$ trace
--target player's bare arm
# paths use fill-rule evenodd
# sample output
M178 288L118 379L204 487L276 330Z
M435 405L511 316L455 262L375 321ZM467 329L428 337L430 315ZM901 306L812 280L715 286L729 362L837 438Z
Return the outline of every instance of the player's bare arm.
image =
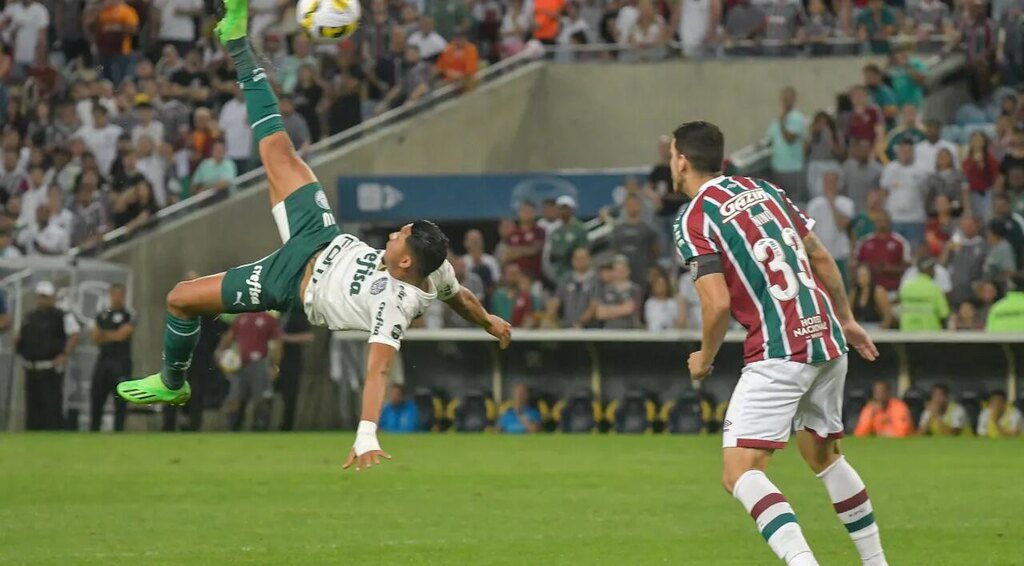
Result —
M376 435L377 426L393 362L397 352L393 347L385 344L370 343L368 349L367 373L363 392L361 417L355 442L342 469L349 469L354 463L356 472L380 463L380 458L391 459L390 455L382 450Z
M874 361L879 355L877 347L866 332L854 319L846 291L844 281L832 256L813 232L808 232L807 236L803 239L804 245L812 270L824 286L832 301L836 316L840 322L848 343L857 351L860 356L869 361Z
M724 341L730 318L731 301L724 273L709 273L698 278L694 283L700 299L703 321L701 350L691 354L688 361L691 377L698 380L703 379L710 375L713 368L713 362Z
M491 335L498 339L501 349L507 349L511 339L511 324L496 315L488 313L475 295L466 288L462 288L455 295L444 302L465 320L474 324L483 329Z

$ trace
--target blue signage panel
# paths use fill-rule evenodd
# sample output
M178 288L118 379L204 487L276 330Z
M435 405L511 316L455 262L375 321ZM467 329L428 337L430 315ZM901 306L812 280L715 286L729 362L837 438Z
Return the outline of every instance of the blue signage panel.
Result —
M636 177L641 186L645 180L642 172L615 171L595 173L546 173L524 174L399 176L374 176L342 177L338 179L338 217L344 221L405 221L420 218L436 220L471 220L494 219L513 216L517 202L529 200L539 205L545 200L569 194L577 201L577 215L585 217L596 216L601 208L612 204L613 191L622 186L628 176Z

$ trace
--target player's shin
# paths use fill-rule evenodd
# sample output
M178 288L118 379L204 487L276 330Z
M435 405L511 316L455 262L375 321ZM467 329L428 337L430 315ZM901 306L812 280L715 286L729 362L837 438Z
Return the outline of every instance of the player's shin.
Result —
M171 389L180 389L185 383L187 370L190 366L193 352L200 335L200 322L198 318L180 318L168 312L166 320L164 340L164 357L161 377L164 384Z
M739 477L733 490L733 496L738 499L754 520L762 536L779 558L785 561L788 565L807 566L817 564L812 552L803 535L792 508L786 499L761 470L749 470Z
M257 145L264 138L276 132L284 131L284 128L277 100L266 74L257 64L253 53L246 38L242 38L227 40L226 46L235 66L239 84L245 99L248 119Z
M887 564L880 540L879 528L875 522L871 503L864 483L854 468L846 461L845 457L841 457L818 475L825 485L837 514L849 533L864 564L870 566L883 566Z

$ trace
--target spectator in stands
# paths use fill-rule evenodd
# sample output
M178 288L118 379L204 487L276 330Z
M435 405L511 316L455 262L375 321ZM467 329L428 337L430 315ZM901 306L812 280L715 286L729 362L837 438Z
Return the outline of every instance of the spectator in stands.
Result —
M113 222L116 227L123 227L130 231L145 223L156 214L159 209L154 198L150 183L144 179L140 180L113 198Z
M680 319L679 307L668 278L662 272L651 282L651 294L644 304L644 319L647 329L652 332L675 329Z
M824 0L810 0L807 4L807 20L798 37L808 44L812 55L823 55L832 53L831 47L826 42L837 35L840 27L834 14Z
M545 255L550 266L549 273L545 273L552 282L560 281L564 276L572 270L572 257L575 250L581 247L588 247L587 231L583 224L575 215L577 205L575 199L568 195L562 195L555 200L563 224L553 231L545 246Z
M542 206L542 216L538 221L538 225L544 229L547 241L555 230L563 225L559 208L556 198L548 198L543 201Z
M21 218L19 223L24 224L30 223L35 216L35 209L46 204L48 187L45 183L43 167L36 165L30 167L25 190L21 193L22 199L22 203Z
M1002 220L994 219L987 225L987 237L988 251L983 266L983 278L999 283L1007 283L1018 269L1017 260L1012 246L1008 240L1009 233L1006 225Z
M136 322L134 314L126 305L126 290L124 284L112 284L109 290L109 303L106 309L100 312L92 325L91 334L92 343L99 347L99 355L93 370L90 387L91 431L100 431L103 409L108 397L114 397L114 431L123 431L126 414L126 402L115 393L117 384L131 376L132 370L131 341Z
M767 23L764 11L750 0L737 0L726 12L724 23L724 30L727 52L734 53L738 55L754 53L753 49L745 46L733 47L737 42L750 41L757 41L762 37Z
M1002 76L1002 81L1006 86L1015 87L1019 86L1024 79L1024 34L1022 28L1024 21L1024 11L1018 2L1004 2L1010 6L1001 16L996 14L995 8L993 8L993 18L999 26L998 36L999 40L997 55Z
M867 89L861 86L854 86L850 92L851 109L847 119L845 135L851 145L857 140L866 140L873 146L885 139L885 118L881 110L871 103Z
M846 275L847 271L847 265L851 251L848 229L851 221L855 214L855 206L852 199L839 193L839 173L835 171L828 171L824 173L823 195L814 198L808 203L806 212L815 222L814 231L834 258L841 274Z
M681 192L675 192L669 163L671 154L671 136L661 135L658 141L659 160L649 172L643 192L649 195L653 202L656 212L655 222L660 234L663 252L668 255L674 248L672 237L673 224L681 208L689 199Z
M454 85L463 90L471 89L475 84L477 71L479 67L479 55L476 46L467 40L466 35L461 33L454 36L451 41L439 57L436 64L438 73L445 84Z
M223 140L214 140L212 144L211 156L200 163L196 170L191 182L191 194L197 194L207 189L226 190L232 186L237 175L235 163L226 157L226 148Z
M153 10L151 16L155 16L158 27L156 37L161 44L173 46L180 55L184 56L195 46L196 36L196 29L195 24L196 18L202 16L204 12L203 0L154 0L152 4ZM154 25L151 19L150 25Z
M476 229L471 229L466 232L464 239L464 246L466 250L466 254L462 256L466 269L480 277L484 287L488 293L499 281L501 274L501 268L497 258L485 252L485 242L482 232Z
M977 131L971 135L966 158L963 162L963 170L968 181L972 213L986 218L991 213L991 191L995 187L999 174L999 165L989 146L989 139L984 133Z
M564 14L562 17L557 42L560 46L574 45L584 45L594 42L593 30L581 9L580 2L576 0L572 0L566 3ZM570 60L575 57L569 57Z
M541 431L541 416L538 410L529 404L529 395L525 384L519 383L513 388L513 405L500 415L497 422L498 431L508 434L533 434Z
M119 194L145 178L138 168L138 161L135 151L128 142L127 147L114 164L111 182L111 189L113 193Z
M967 180L963 173L956 168L953 155L947 148L941 148L938 152L936 160L936 171L930 174L925 181L925 203L926 211L930 218L938 215L936 200L945 197L950 213L957 218L963 213L964 209L970 198Z
M607 270L603 269L601 275L602 283L596 303L595 315L596 319L603 322L603 329L632 329L641 328L640 319L640 313L642 309L642 290L640 286L632 282L630 274L628 257L616 256Z
M440 35L446 38L452 38L457 34L466 34L470 32L471 19L466 3L460 0L437 0L429 5L429 14L435 18L437 30Z
M866 213L868 209L867 202L868 194L879 189L882 172L882 168L872 157L873 150L871 141L866 139L855 139L851 141L850 156L844 163L841 170L845 194L854 201L855 209L858 213Z
M514 263L504 265L504 277L500 285L491 296L491 305L490 311L510 322L512 326L519 328L532 328L536 324L541 308L538 298L533 294L531 278L521 270L518 264Z
M950 307L943 291L934 279L936 263L934 259L927 257L919 260L917 267L917 275L902 283L899 289L899 296L901 308L900 315L900 331L939 331L945 327L945 320L950 316Z
M11 229L6 227L0 227L0 259L17 259L23 257L22 251L14 244L14 240L12 236Z
M940 0L921 0L911 5L904 20L904 33L915 36L920 44L929 45L942 45L942 40L935 41L934 37L941 35L948 38L955 32L949 6Z
M925 226L925 241L923 249L926 254L934 258L940 257L948 242L957 229L958 219L953 216L953 209L948 197L944 195L938 195L934 201L934 212L928 216ZM937 269L942 269L941 264Z
M92 14L92 22L87 15L86 25L92 29L94 46L104 77L115 84L120 84L121 80L129 74L129 67L131 63L132 39L139 27L139 16L135 9L123 0L103 0L101 7L97 13Z
M116 156L117 142L123 132L122 128L108 122L109 111L105 106L98 104L93 106L91 113L92 119L92 124L81 128L74 135L81 138L87 148L96 158L101 171L105 175L110 175L113 162Z
M547 303L545 324L550 327L579 328L587 327L594 318L599 287L598 279L591 266L591 257L587 248L577 248L572 254L572 272L566 274L558 284L555 294Z
M611 247L614 252L628 258L633 283L641 284L648 268L655 264L660 253L657 233L653 227L643 221L641 214L642 210L640 199L631 195L624 201L624 219L620 222L616 223L611 235Z
M891 221L887 213L882 213L875 218L876 230L859 241L855 256L857 263L866 265L871 269L877 283L890 292L895 292L898 288L900 280L910 263L911 249L910 244L901 236L892 232L891 227Z
M907 437L913 434L914 430L910 412L906 404L898 398L892 396L891 387L888 381L880 380L874 383L872 398L862 410L854 433L855 437L866 437L871 436L897 438Z
M531 15L524 6L523 0L511 0L508 7L505 11L499 31L501 38L499 44L500 53L502 58L506 58L516 54L524 48L532 26L532 20Z
M637 4L638 15L625 30L619 42L628 46L633 50L620 53L620 58L627 61L648 60L658 60L664 58L666 54L664 46L667 41L667 31L665 21L655 10L652 0L639 0Z
M938 152L942 149L947 149L954 158L954 165L959 168L960 164L960 152L958 147L953 143L940 137L942 129L942 123L936 120L926 120L925 125L925 131L926 139L918 142L914 148L914 163L930 171L935 171Z
M290 140L297 151L303 152L308 148L311 143L311 136L309 127L302 115L298 114L295 110L294 101L290 95L283 95L279 97L279 105L282 122Z
M979 315L986 320L986 330L992 332L1019 332L1024 331L1024 278L1019 274L1013 279L1013 285L1002 299L996 300L998 292L996 285L990 281L982 281L978 283L978 295L988 308L983 308Z
M893 314L887 290L876 282L870 266L860 263L854 271L853 282L850 293L850 304L856 320L867 328L877 328L888 329L893 327Z
M536 210L534 204L528 201L524 201L518 205L518 222L515 226L503 239L503 255L498 256L502 264L515 263L519 267L521 272L532 279L538 279L541 275L541 267L545 238L544 231L536 223Z
M218 126L224 137L227 155L234 163L238 174L248 171L251 157L252 141L252 130L248 126L246 106L240 88L235 84L232 98L222 106L218 119Z
M362 120L362 97L366 84L367 76L362 67L356 59L354 44L348 39L339 44L338 55L336 60L337 72L331 83L327 113L328 134L333 135L358 125Z
M968 424L966 412L962 406L949 399L949 387L939 384L932 387L929 400L920 418L918 426L918 434L923 435L946 436L958 436Z
M321 139L322 134L320 109L324 98L324 87L313 66L304 63L299 69L297 84L293 92L293 100L295 104L297 113L303 117L310 130L311 141L315 143Z
M771 166L773 179L777 185L785 188L790 197L799 202L806 201L804 162L804 143L807 136L807 125L805 116L795 108L797 98L795 90L791 87L785 87L780 94L781 114L771 122L765 135L771 146Z
M165 129L163 123L156 119L156 112L151 100L145 95L139 95L135 106L138 119L137 124L131 128L131 138L133 143L138 144L139 140L143 135L148 136L151 140L163 143L165 139Z
M947 329L951 331L979 331L985 329L985 322L978 314L977 308L973 301L965 301L957 307L956 313L947 320Z
M669 29L675 31L678 35L684 57L691 59L700 59L708 54L709 47L716 43L719 26L722 17L723 7L719 0L680 0L673 4Z
M42 3L31 0L22 0L8 3L0 18L0 29L4 42L13 46L13 61L16 68L15 73L18 78L25 79L28 68L35 62L37 52L41 49L46 53L48 46L46 39L46 31L50 24L50 13Z
M51 222L52 212L50 206L38 206L36 210L35 221L27 225L19 232L18 241L21 248L25 251L26 255L63 255L70 249L70 234L56 222Z
M887 192L886 209L893 223L893 230L905 238L914 248L924 242L924 225L926 218L925 201L925 184L927 172L914 163L914 146L908 138L897 147L898 160L885 165L880 182L881 188Z
M995 23L987 16L987 6L985 2L980 0L972 0L966 3L965 14L960 23L960 42L966 47L968 82L970 92L975 101L981 101L991 92L992 86L991 80L994 69L997 41Z
M419 18L419 23L417 29L409 34L407 38L407 44L417 48L421 57L425 60L433 62L443 52L447 45L446 41L435 29L435 23L433 18L427 14Z
M949 269L952 280L952 290L950 294L950 301L956 304L973 299L975 294L974 284L982 278L984 271L984 266L986 255L986 242L981 238L978 219L968 216L961 220L959 229L948 242L941 261Z
M828 170L837 171L841 168L839 162L843 157L846 151L836 129L835 122L828 113L820 111L814 115L809 134L805 140L804 151L807 162L807 186L811 199L822 195L823 174Z
M918 121L918 114L915 106L909 104L902 107L899 124L889 131L883 150L878 155L879 162L886 164L897 159L897 148L905 139L909 139L913 145L927 138Z
M895 125L900 106L895 91L885 83L883 73L877 65L869 64L863 68L863 76L865 85L873 102L882 112L885 118L887 129Z
M996 194L993 198L993 221L1001 221L1006 229L1007 236L1007 240L1012 247L1018 268L1024 266L1024 230L1024 216L1013 211L1010 199L1006 194Z
M767 19L765 31L766 48L765 53L769 55L781 55L794 54L793 47L801 37L800 32L807 21L807 15L801 2L792 2L788 0L774 0L763 4L763 8Z
M546 45L555 45L558 34L561 14L565 5L565 0L533 0L533 38Z
M922 108L924 101L924 89L927 84L926 65L919 58L911 56L908 48L900 46L892 51L886 73L896 99L897 106L902 107L910 105L918 109Z
M388 398L382 409L379 421L379 428L383 431L394 433L404 433L417 432L422 429L419 409L413 400L405 398L403 386L396 384L389 385Z
M981 410L977 425L977 436L990 438L1015 437L1020 435L1024 421L1024 416L1018 408L1008 405L1005 391L995 390L990 393L987 406Z
M867 9L860 12L856 19L857 38L863 42L867 42L871 52L875 54L886 54L890 52L890 38L897 33L897 19L895 13L885 4L884 0L869 0Z
M94 246L110 228L108 219L107 208L98 194L99 186L99 178L97 173L92 171L86 171L79 177L75 191L74 201L70 209L73 217L71 235L71 244L76 247L87 248Z
M430 92L433 71L433 67L420 59L420 54L416 47L408 46L405 50L405 56L402 77L388 92L378 107L378 113L406 104L414 104Z

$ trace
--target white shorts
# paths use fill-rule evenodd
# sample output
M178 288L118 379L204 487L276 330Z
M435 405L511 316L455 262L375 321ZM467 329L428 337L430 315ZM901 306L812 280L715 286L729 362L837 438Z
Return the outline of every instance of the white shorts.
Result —
M792 430L809 430L822 440L841 438L844 431L842 412L844 388L848 362L847 354L818 365L780 360L769 360L751 363L743 368L741 377L731 397L723 425L723 446L774 449L784 448Z

